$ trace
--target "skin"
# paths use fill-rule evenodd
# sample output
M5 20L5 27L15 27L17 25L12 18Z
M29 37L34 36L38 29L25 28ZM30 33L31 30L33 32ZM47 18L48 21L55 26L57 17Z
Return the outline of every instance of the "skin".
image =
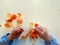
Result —
M11 41L18 38L24 30L20 27L16 27L16 28L12 30L10 34L8 35L8 39Z
M37 27L34 29L39 36L41 38L47 42L49 42L51 40L51 36L48 34L47 30L48 29L41 26L40 26L38 27Z
M47 42L49 42L51 40L51 36L48 34L47 29L41 26L35 28L34 29L39 36L41 38ZM8 39L11 41L18 38L24 30L20 27L16 27L15 29L11 31L10 35L8 35Z

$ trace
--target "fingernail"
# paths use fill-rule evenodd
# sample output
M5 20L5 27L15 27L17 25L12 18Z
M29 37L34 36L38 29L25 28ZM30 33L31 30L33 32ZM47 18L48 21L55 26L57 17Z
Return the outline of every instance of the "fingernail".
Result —
M19 30L18 33L20 32Z
M21 33L22 32L25 30L21 29Z

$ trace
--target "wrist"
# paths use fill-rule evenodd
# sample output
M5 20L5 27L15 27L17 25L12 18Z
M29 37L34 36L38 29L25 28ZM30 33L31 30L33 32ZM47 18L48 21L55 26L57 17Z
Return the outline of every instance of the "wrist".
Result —
M8 38L11 42L13 39L12 35L10 34L9 33Z
M51 38L51 36L49 35L44 39L46 42L50 42Z

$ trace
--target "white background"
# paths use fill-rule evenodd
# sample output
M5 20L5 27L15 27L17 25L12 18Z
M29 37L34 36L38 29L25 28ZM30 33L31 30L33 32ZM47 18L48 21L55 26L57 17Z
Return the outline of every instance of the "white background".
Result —
M40 25L43 25L48 27L48 32L56 38L59 43L60 41L60 0L0 0L0 22L2 25L4 21L2 20L5 20L6 16L6 15L8 12L12 13L16 13L21 12L22 13L23 21L23 28L26 30L28 30L28 26L30 21L38 22ZM10 30L7 30L5 32L4 28L5 27L1 27L0 29L1 31L0 32L0 36L4 34L4 32L6 33ZM44 42L41 42L41 45L44 45L42 43ZM29 45L29 44L30 43L26 44ZM19 42L19 41L18 40L18 42ZM28 40L28 42L29 42L29 41ZM37 44L38 44L38 43L37 42ZM18 43L18 45L19 45L19 44ZM4 30L4 31L3 31L3 30Z

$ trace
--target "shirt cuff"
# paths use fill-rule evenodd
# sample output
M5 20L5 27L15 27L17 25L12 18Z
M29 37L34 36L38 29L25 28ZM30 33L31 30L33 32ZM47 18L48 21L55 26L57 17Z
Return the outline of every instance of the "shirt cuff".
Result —
M5 37L6 41L9 45L12 44L13 40L11 42L8 38L8 36L10 33L6 34Z
M51 36L51 40L48 42L44 41L45 43L45 45L50 45L57 44L57 42L55 38Z

